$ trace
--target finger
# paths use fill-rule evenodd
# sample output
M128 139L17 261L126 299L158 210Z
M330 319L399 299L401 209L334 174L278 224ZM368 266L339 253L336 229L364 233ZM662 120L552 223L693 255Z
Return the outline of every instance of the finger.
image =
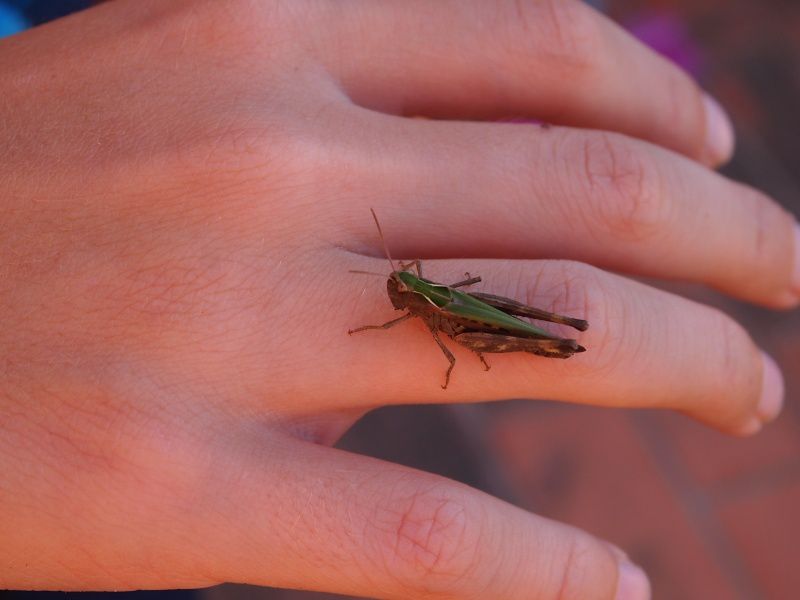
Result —
M467 271L484 279L474 290L505 296L548 311L588 320L588 332L578 332L558 325L551 329L563 337L574 337L586 351L561 361L525 353L487 355L492 368L485 374L476 356L453 342L448 344L457 359L447 391L438 392L448 364L423 323L406 322L389 331L367 331L343 340L336 330L352 329L354 325L377 324L393 318L384 283L370 277L344 285L337 306L356 301L352 311L339 311L329 344L338 343L334 369L323 360L315 362L315 372L325 380L332 396L327 403L357 402L358 397L369 403L459 402L518 397L546 398L609 406L677 409L725 431L742 434L752 433L780 412L783 394L780 372L755 345L742 327L719 311L579 263L564 261L473 260L424 261L423 276L445 284ZM356 259L357 268L381 269L383 262L365 263Z
M494 118L524 116L561 124L620 132L654 142L710 164L724 163L731 155L734 141L733 129L723 111L680 68L653 52L596 11L578 0L505 0L498 2L448 0L434 3L418 0L400 3L381 2L357 3L349 11L336 10L338 17L329 21L330 41L322 45L331 70L337 73L354 101L368 107L400 114L455 118Z
M562 128L469 123L419 122L395 124L391 134L392 167L383 174L388 192L355 203L365 238L376 238L368 213L368 205L376 209L385 226L388 244L398 255L439 257L482 256L533 258L568 258L638 275L678 279L709 284L736 297L774 307L792 307L800 303L800 264L795 256L800 244L796 219L766 195L718 175L668 150L621 135ZM402 209L397 208L400 193Z
M252 439L252 446L260 449L234 459L240 466L232 473L224 469L214 473L215 484L208 497L217 499L207 518L199 519L197 536L212 548L216 560L210 566L218 579L287 588L301 588L382 599L435 598L461 599L485 597L501 600L555 599L612 600L616 598L648 599L648 583L642 572L625 561L606 544L582 532L536 516L453 481L384 462L331 449L295 442L283 447L265 446L262 440ZM619 582L628 589L616 590Z

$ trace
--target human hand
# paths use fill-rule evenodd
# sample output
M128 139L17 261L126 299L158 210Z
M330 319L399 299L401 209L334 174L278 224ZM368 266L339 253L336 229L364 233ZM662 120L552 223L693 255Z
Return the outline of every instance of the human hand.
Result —
M780 412L782 378L741 327L719 312L602 270L703 282L741 298L774 307L795 306L799 298L794 219L772 201L705 168L728 157L734 143L727 124L689 79L579 2L561 0L516 2L192 1L120 0L0 42L0 176L4 182L0 226L0 378L0 586L45 589L125 589L204 586L226 581L313 589L380 598L646 598L647 581L612 545L449 480L327 447L366 410L388 404L542 397L600 405L672 408L732 433L752 433ZM520 354L494 356L489 374L463 349L448 391L439 388L446 363L424 327L410 323L388 333L348 338L347 329L392 318L383 282L348 273L349 269L387 270L368 207L376 207L395 258L423 258L430 278L450 282L467 271L484 277L483 289L591 322L580 341L589 351L564 362ZM557 127L491 122L513 116L545 119Z

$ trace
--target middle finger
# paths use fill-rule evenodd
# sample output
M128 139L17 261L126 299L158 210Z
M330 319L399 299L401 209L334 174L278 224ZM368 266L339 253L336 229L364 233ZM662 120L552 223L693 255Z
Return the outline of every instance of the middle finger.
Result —
M671 151L619 134L566 128L516 124L424 121L377 116L385 130L392 131L385 151L392 154L384 173L387 192L364 200L361 215L367 214L367 203L386 216L387 236L392 230L405 232L391 238L393 249L399 254L439 257L567 258L633 274L705 283L737 297L776 308L796 307L800 299L800 267L794 256L800 249L795 218L769 197L747 186L735 183ZM370 219L361 219L369 236Z

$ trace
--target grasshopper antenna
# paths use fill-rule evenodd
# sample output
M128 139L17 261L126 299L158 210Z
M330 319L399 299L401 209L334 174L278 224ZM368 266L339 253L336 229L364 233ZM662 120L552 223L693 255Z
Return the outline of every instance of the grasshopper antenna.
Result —
M349 273L368 275L377 276L382 278L386 277L385 273L379 273L360 270L348 270Z
M374 209L370 208L373 217L376 224L383 247L387 258L390 263L393 272L397 271L393 262L390 254L380 225Z

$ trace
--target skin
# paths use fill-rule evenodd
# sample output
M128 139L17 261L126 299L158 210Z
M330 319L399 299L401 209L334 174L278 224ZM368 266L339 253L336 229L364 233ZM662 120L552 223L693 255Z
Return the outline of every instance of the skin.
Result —
M731 154L732 133L692 81L580 2L569 0L337 0L192 1L118 0L0 42L0 505L0 588L123 589L206 586L225 581L313 589L378 598L612 599L649 597L646 579L616 548L580 530L539 517L450 480L329 447L364 412L379 405L539 397L596 405L675 409L731 434L753 433L781 410L781 380L742 328L720 312L609 272L697 281L755 303L782 309L796 305L794 219L768 197L709 170ZM467 348L451 348L462 362L445 393L440 388L443 358L418 319L381 334L348 337L347 329L393 318L383 281L347 271L388 269L368 208L375 207L395 259L425 258L426 278L456 282L466 270L484 277L478 289L592 323L577 339L588 351L562 362L520 353L496 355L487 374ZM511 116L550 121L553 127L495 121Z

